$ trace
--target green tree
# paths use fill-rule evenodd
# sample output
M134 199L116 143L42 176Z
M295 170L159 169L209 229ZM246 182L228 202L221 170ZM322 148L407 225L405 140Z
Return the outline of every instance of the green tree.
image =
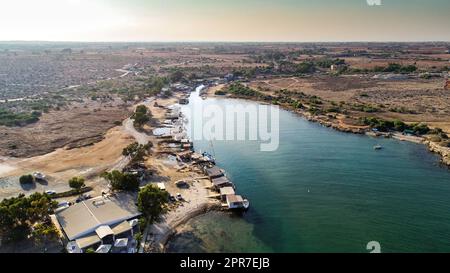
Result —
M93 248L89 248L87 249L86 249L85 253L90 254L95 253L95 250Z
M140 105L136 107L135 113L147 114L148 109L147 108L145 105Z
M27 197L23 194L16 197L4 199L0 202L0 237L6 242L16 242L26 238L31 235L32 227L40 224L49 222L49 214L57 207L57 203L50 198L47 194L38 193L34 193Z
M407 127L407 125L403 122L399 120L395 120L393 121L394 125L394 129L397 131L404 131Z
M30 184L34 182L34 179L32 175L28 174L29 175L23 175L19 178L19 182L22 184Z
M150 223L158 220L161 215L167 210L167 206L169 195L167 191L162 190L157 187L153 185L148 185L139 191L138 198L138 207L139 209Z
M184 77L184 73L182 71L178 70L177 70L173 72L172 72L169 77L170 81L170 82L174 83L176 82L180 82Z
M314 73L316 69L314 63L309 61L305 61L297 65L297 69L296 72L302 74Z
M105 179L110 183L112 189L114 190L133 191L137 191L139 188L139 181L136 175L121 172L117 170L112 170L114 171L102 173L102 177Z
M53 223L49 222L50 223L39 223L33 226L32 231L32 235L36 242L40 244L45 246L45 244L49 241L58 237L59 233L57 229Z
M134 123L133 124L136 128L140 128L141 127L150 120L149 116L150 114L148 111L147 107L144 105L139 105L136 109L134 115L133 113L132 119L134 119Z
M149 150L152 146L152 144L150 141L149 143L145 145L139 144L136 142L129 145L123 149L122 154L125 156L130 156L131 158L130 164L132 164L143 161L145 156L147 155Z
M74 189L78 192L85 186L85 179L82 177L74 177L69 180L69 186Z
M130 144L126 147L123 149L122 154L124 156L131 156L135 154L139 148L139 144L137 142L133 142L135 143Z

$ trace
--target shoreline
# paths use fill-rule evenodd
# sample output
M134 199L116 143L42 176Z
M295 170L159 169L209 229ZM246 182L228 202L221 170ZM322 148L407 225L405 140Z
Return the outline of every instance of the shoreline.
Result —
M357 134L375 137L387 137L402 141L406 141L418 144L423 144L428 146L430 152L441 154L439 153L446 149L440 149L439 145L427 140L423 137L411 136L407 136L397 132L390 135L381 133L377 134L374 132L360 129L356 130L352 130L344 129L335 124L330 123L308 113L300 111L296 111L282 105L279 105L282 109L293 113L311 122L314 122L326 127L329 127L340 132ZM173 237L180 233L180 228L188 222L188 221L213 210L221 211L220 207L216 205L209 206L204 203L204 206L193 210L179 220L171 223L166 228L163 234L162 234L157 242L159 245L159 252L165 252L167 245ZM242 98L226 96L218 96L214 94L214 91L219 89L224 86L223 84L215 86L205 86L205 90L203 90L202 95L208 98L214 97L215 98L221 98L242 99L254 102L273 105L272 104L257 100L250 100L246 98ZM450 153L446 157L441 155L441 161L450 168Z
M143 239L141 243L141 251L147 253L160 253L165 252L165 247L170 240L177 232L177 228L195 217L213 210L221 210L221 205L219 201L210 197L211 193L209 189L211 182L206 178L201 170L197 165L193 165L188 162L182 164L183 167L178 169L176 166L181 167L177 161L175 166L167 162L166 155L177 154L177 152L165 151L165 148L158 146L165 141L160 142L156 136L155 147L156 150L163 148L161 153L155 153L148 159L147 163L158 170L158 176L162 178L161 181L154 181L150 182L165 182L166 190L174 196L178 193L182 193L183 201L175 203L169 203L170 209L161 218L159 222L148 225L143 232ZM177 105L177 101L184 94L175 94L175 96L168 98L157 98L151 102L157 102L158 107L153 103L148 106L153 115L152 120L162 125L166 115L174 105ZM189 187L185 189L177 187L175 181L182 180L189 183Z
M400 132L386 133L377 133L373 132L366 126L354 126L348 125L347 128L343 128L341 124L337 124L320 118L320 116L314 116L307 112L299 110L294 110L287 106L283 105L277 105L281 108L286 111L294 113L308 121L320 124L323 126L328 127L340 132L358 134L375 137L383 137L396 139L402 141L406 141L418 144L422 144L426 146L429 152L436 154L440 157L440 163L444 165L450 169L450 149L442 146L429 140L424 137L404 135ZM255 100L243 97L224 95L225 96L215 95L213 91L217 90L224 86L224 84L211 87L206 87L208 90L203 95L209 98L215 98L240 99L270 105L275 105L258 99Z
M155 240L153 242L156 248L157 249L153 248L154 252L166 253L167 248L167 244L180 232L179 228L184 225L191 220L197 217L205 214L212 211L221 211L221 207L219 204L205 203L189 211L182 217L176 221L168 223L163 233L159 235L159 237Z

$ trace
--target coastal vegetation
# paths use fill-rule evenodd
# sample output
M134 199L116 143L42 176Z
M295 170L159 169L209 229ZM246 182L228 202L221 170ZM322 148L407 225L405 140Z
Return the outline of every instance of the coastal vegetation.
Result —
M54 236L58 233L51 221L49 216L57 206L57 203L51 200L51 198L47 194L35 193L27 197L23 193L17 197L3 199L0 203L0 236L4 242L9 243L17 242L27 238L42 239L41 237L49 237Z
M33 123L38 121L40 116L41 116L41 112L37 111L27 112L20 112L16 113L6 109L1 109L0 107L0 125L9 126L9 127L18 126L22 126Z
M386 66L377 66L373 68L373 72L379 72L398 73L411 73L416 71L417 69L418 68L414 65L403 65L396 63L390 63Z
M63 192L59 192L55 194L52 195L51 198L54 199L68 197L74 196L94 190L93 189L93 188L89 186L85 186L78 190L73 189L68 191Z
M363 117L359 120L361 120L362 124L367 125L378 130L383 132L392 131L397 131L404 132L416 135L424 135L430 132L430 128L424 123L419 123L407 124L399 120L392 120L392 121L374 117Z
M138 208L143 214L146 220L150 223L157 221L161 215L167 211L167 205L169 198L169 192L162 190L155 186L150 184L146 186L139 191L138 198Z
M122 172L121 172L117 170L114 170L110 172L106 172L101 175L101 177L105 179L110 183L111 187L112 190L117 191L138 191L139 187L139 181L136 175L130 173Z
M22 184L32 184L34 181L34 179L32 175L30 174L26 174L28 175L23 175L19 178L19 182Z
M226 92L235 96L250 97L256 97L260 95L262 95L257 91L240 83L232 83L226 90Z
M85 179L82 177L74 177L69 180L69 184L70 188L74 189L77 193L78 192L85 186Z
M127 156L131 158L129 165L130 164L131 165L140 162L144 159L144 157L148 155L149 151L152 146L152 142L148 142L147 144L143 145L136 142L134 142L123 149L122 154L123 156Z
M145 85L144 86L144 87L147 92L147 93L156 94L161 91L162 88L169 83L169 79L166 77L153 76L149 76L148 78L144 80Z
M149 121L150 121L150 117L148 117L152 114L150 113L145 105L141 105L137 106L135 111L132 117L130 118L134 120L133 124L135 128L141 129L143 125Z

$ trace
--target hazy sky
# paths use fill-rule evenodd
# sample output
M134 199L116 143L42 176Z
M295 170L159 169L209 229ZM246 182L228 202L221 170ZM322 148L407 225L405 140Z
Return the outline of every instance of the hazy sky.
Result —
M301 41L424 41L428 40L450 41L450 0L381 0L382 6L369 6L367 2L377 2L372 0L187 0L0 0L0 40L92 41Z

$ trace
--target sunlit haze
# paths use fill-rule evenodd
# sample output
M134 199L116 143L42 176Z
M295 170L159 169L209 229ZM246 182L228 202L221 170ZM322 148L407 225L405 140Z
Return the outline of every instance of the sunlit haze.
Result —
M340 1L320 0L316 1L296 0L267 1L263 0L229 1L135 0L128 1L108 0L1 0L0 17L0 40L96 41L301 41L416 41L433 40L446 41L450 40L450 17L447 13L450 9L450 1L442 0L421 1L383 0L381 6L369 6L366 0L354 0Z

